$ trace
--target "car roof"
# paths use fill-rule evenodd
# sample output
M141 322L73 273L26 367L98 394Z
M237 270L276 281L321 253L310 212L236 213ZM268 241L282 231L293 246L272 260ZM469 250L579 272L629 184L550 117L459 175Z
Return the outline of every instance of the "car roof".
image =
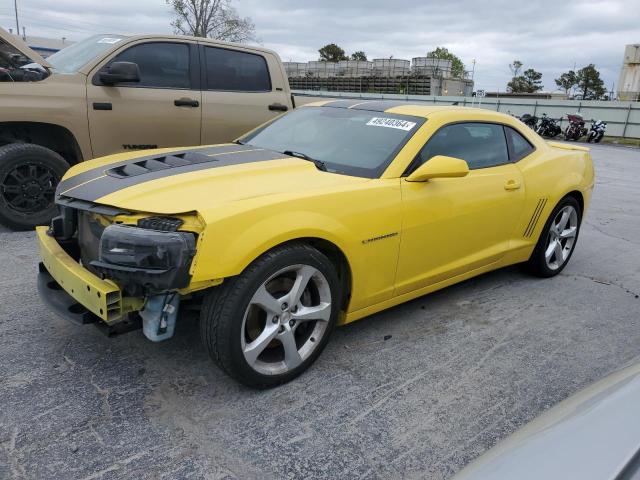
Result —
M370 111L375 112L382 112L426 118L434 113L453 112L472 112L477 113L480 109L468 107L462 107L454 105L433 105L421 102L414 102L403 100L376 100L354 99L340 99L314 102L303 105L313 107L324 107L341 108ZM483 116L494 116L497 118L504 118L506 114L482 110Z

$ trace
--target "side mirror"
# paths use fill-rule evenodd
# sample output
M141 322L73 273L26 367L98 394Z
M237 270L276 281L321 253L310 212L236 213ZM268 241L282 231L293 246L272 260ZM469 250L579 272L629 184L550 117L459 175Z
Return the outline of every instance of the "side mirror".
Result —
M106 85L112 85L123 82L140 82L140 74L138 64L131 62L113 62L107 69L106 71L99 74L100 81Z
M405 179L409 182L424 182L434 178L450 178L466 176L469 172L468 164L465 160L446 156L438 155L433 157L419 167Z

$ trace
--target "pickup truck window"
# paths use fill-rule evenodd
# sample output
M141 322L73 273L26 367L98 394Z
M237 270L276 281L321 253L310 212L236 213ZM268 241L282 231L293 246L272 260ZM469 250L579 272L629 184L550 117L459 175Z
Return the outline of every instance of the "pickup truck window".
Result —
M47 58L47 60L54 68L57 73L71 73L75 72L90 61L99 56L107 50L120 42L126 37L119 35L103 35L93 36L69 46Z
M207 79L206 85L208 90L255 92L271 91L271 81L266 61L261 55L215 47L205 47L205 56Z
M190 73L190 58L189 45L184 43L158 42L150 42L133 46L116 56L110 63L118 61L134 62L138 65L140 73L140 82L132 83L119 83L118 86L129 86L153 88L186 89L191 88Z

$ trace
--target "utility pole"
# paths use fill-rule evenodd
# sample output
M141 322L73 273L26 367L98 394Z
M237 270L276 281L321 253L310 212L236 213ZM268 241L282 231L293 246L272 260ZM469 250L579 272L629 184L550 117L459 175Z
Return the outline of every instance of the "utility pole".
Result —
M18 17L18 13L17 0L14 0L15 13L16 23L16 32L18 36L20 35L20 31Z

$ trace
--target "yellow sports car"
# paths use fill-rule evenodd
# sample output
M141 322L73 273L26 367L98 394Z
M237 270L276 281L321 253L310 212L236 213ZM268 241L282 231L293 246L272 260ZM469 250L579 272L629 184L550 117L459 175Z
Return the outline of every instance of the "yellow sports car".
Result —
M180 307L199 308L202 338L214 361L228 374L251 387L268 387L290 380L305 370L321 353L335 324L344 324L493 269L522 262L533 274L545 277L556 275L565 267L575 247L581 223L595 181L588 148L546 142L514 117L481 109L417 105L388 101L339 100L306 105L255 129L232 144L120 154L75 165L56 188L60 213L49 226L36 229L42 259L38 284L43 299L59 314L81 323L95 323L111 334L138 327L154 342L172 336Z

